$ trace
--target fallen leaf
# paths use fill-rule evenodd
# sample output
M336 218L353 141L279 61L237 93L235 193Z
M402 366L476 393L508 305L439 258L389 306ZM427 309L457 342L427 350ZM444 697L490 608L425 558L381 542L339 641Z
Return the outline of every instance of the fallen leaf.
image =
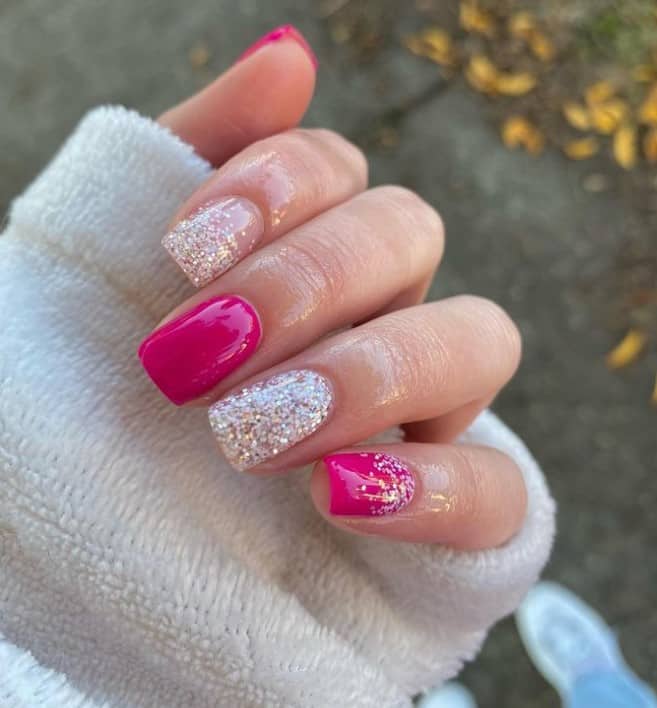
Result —
M657 80L657 67L649 64L636 65L632 70L632 79L638 83L651 83Z
M394 148L400 143L400 137L398 131L394 128L390 126L384 126L379 131L376 137L377 141L382 147L389 148Z
M619 369L627 366L636 361L644 349L647 339L646 334L640 330L634 329L630 329L626 335L606 357L606 364L611 369Z
M609 83L605 81L600 81L588 87L585 92L586 103L590 106L592 106L606 101L613 97L615 93L614 87Z
M587 137L568 142L564 145L563 150L567 157L573 160L583 160L591 157L598 153L600 146L598 140L594 137Z
M655 382L651 398L651 402L653 405L657 405L657 376L656 374Z
M586 107L573 101L568 101L563 105L562 110L564 117L570 125L578 130L583 131L589 130L591 127L591 122L589 113Z
M460 26L468 32L484 35L488 38L493 38L496 33L496 26L494 18L489 12L478 6L477 2L467 1L463 0L460 5L459 18Z
M646 133L643 139L643 152L646 159L651 165L657 163L657 128L652 126Z
M445 30L435 27L425 29L418 33L405 38L404 44L413 54L427 58L442 66L453 66L456 61L456 53L451 38Z
M492 62L484 55L480 54L474 54L471 58L466 68L465 74L466 78L476 91L487 93L495 93L499 72Z
M465 75L470 84L478 91L492 95L520 96L526 94L536 86L536 78L529 72L512 73L499 71L495 65L483 54L475 54L471 58L466 68Z
M638 111L638 118L640 123L652 126L657 126L657 84L654 84L649 90L645 98Z
M508 29L510 34L515 38L527 40L536 29L536 21L534 16L530 12L524 11L523 11L512 14L508 21Z
M631 169L636 164L637 156L637 131L635 126L630 124L625 124L620 126L613 136L613 152L616 162L625 169Z
M532 52L538 59L544 62L549 62L553 60L556 53L556 48L554 44L546 35L536 29L531 34L527 41Z
M353 30L347 23L337 22L332 24L330 32L332 41L336 44L344 44L352 38Z
M521 39L526 42L534 55L543 62L547 62L551 61L556 53L556 49L551 39L538 29L535 17L529 12L523 11L513 14L508 21L508 30L511 35L517 39Z
M188 55L188 60L193 69L201 69L208 65L211 55L210 50L204 42L200 42L190 49Z
M545 142L545 138L538 128L526 118L522 116L512 116L506 119L502 127L502 139L506 147L513 149L517 147L522 147L531 154L538 155L543 150Z
M508 96L518 96L526 94L536 86L537 81L535 77L528 72L514 73L501 73L497 74L497 78L494 84L494 89L497 93Z
M625 119L629 112L629 108L626 102L618 98L612 98L603 102L592 103L589 108L589 112L592 126L598 133L607 135L613 133Z

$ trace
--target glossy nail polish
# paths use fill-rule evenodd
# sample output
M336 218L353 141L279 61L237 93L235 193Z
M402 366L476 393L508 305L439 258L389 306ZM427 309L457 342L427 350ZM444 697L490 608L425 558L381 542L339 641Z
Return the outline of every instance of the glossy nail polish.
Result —
M336 515L382 516L397 512L403 508L411 501L415 488L415 476L398 458L382 453L363 452L335 454L323 458L329 477L330 498L329 512Z
M258 40L252 45L239 57L238 61L242 61L263 47L275 42L285 39L291 39L295 41L305 50L316 70L318 63L317 57L308 43L299 30L292 25L287 24L276 28L265 35Z
M327 420L333 399L330 385L324 377L312 370L293 370L278 375L244 388L239 392L218 401L209 410L210 425L228 462L238 470L245 470L276 455L293 446L314 432Z
M200 288L214 280L251 252L264 235L264 223L262 215L257 206L247 199L240 197L225 197L216 201L206 204L178 223L163 239L162 244L194 285Z
M248 302L236 296L228 295L214 298L204 302L156 330L143 341L138 352L141 362L149 376L160 389L173 403L180 405L205 394L248 359L256 350L261 337L261 327L256 311Z

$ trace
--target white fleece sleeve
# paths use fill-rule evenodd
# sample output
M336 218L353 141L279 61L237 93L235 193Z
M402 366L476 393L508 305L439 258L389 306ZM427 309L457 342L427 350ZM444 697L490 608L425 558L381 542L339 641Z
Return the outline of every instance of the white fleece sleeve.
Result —
M491 413L482 414L466 437L508 451L521 466L529 492L529 512L522 531L502 549L469 553L353 536L329 527L311 506L305 473L262 479L236 474L218 457L203 410L174 408L149 384L134 353L139 341L166 312L192 291L158 243L169 217L211 171L185 144L155 124L122 108L109 107L91 112L40 177L12 207L8 229L0 239L0 311L3 317L0 366L0 631L6 641L30 651L36 661L68 678L70 689L99 704L138 708L371 706L393 708L409 707L412 694L454 675L477 651L490 626L513 609L537 577L548 556L554 529L554 505L538 467L522 443Z

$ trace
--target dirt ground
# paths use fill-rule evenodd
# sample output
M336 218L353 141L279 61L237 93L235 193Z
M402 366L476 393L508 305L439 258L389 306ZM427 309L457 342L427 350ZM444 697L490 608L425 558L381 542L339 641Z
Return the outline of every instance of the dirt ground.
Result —
M361 2L359 23L369 40L346 38L338 20L350 8L307 0L194 0L186 4L170 0L91 2L84 0L2 0L0 12L0 201L5 207L50 156L87 107L102 102L122 102L152 115L209 80L258 35L283 21L298 24L316 48L320 61L318 94L306 123L335 128L364 146L372 162L372 183L400 182L418 191L441 211L449 231L445 262L433 285L431 297L471 291L495 299L510 311L524 333L524 366L494 407L529 445L543 466L559 505L559 536L546 575L569 586L602 611L617 631L628 662L645 678L657 677L657 514L657 411L649 402L657 365L657 348L654 337L641 360L617 373L607 370L604 357L638 316L633 293L654 288L657 265L657 168L620 169L606 150L586 162L569 161L558 147L548 146L539 158L504 147L498 129L507 109L472 90L461 77L446 79L435 64L413 55L403 46L403 38L431 22L429 3ZM483 652L462 676L484 708L555 707L559 699L528 664L510 619L494 630ZM584 53L567 70L581 63L602 66ZM578 2L551 4L577 8Z

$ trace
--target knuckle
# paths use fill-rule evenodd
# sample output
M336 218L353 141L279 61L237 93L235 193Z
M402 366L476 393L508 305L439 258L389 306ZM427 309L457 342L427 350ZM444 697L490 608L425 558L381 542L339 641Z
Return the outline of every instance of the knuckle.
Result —
M340 134L332 130L323 128L315 128L311 129L298 129L298 132L304 136L306 140L310 141L315 151L319 145L323 151L333 156L340 156L344 162L348 164L351 169L367 178L368 170L368 162L364 153L360 148Z
M370 329L377 344L377 356L386 362L387 369L394 377L398 391L406 390L410 395L418 391L429 390L438 395L449 388L449 384L456 374L454 357L446 337L439 329L430 326L416 327L417 320L407 315L406 310L390 314L378 322L372 323Z
M487 341L493 345L493 351L499 351L503 362L511 375L518 368L522 353L522 338L518 327L504 308L497 303L487 298L471 295L466 295L459 298L473 313Z
M303 287L306 293L315 304L323 302L330 303L335 307L342 301L345 290L347 275L345 271L343 256L339 249L331 247L330 240L320 238L307 241L299 240L287 245L285 259L286 267L293 282Z
M372 190L373 196L394 214L394 218L398 221L403 228L403 232L411 236L418 236L429 242L436 257L440 259L444 246L444 225L438 211L414 191L399 185L386 185Z

